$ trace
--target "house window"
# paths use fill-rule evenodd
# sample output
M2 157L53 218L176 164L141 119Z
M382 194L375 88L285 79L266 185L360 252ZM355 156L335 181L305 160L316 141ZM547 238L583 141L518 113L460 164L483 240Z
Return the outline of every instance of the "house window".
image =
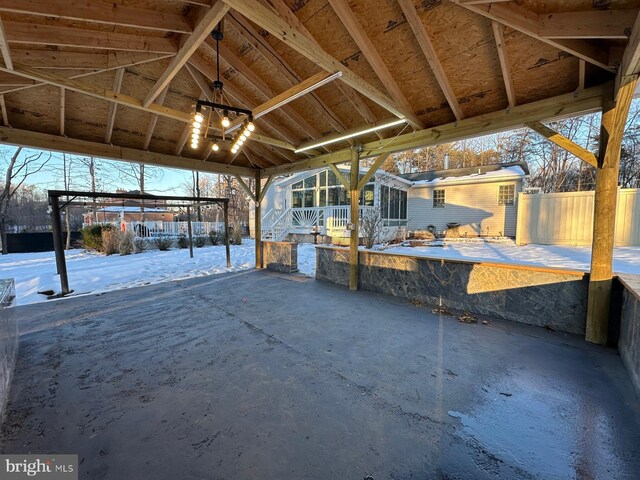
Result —
M407 221L407 193L401 190L386 186L380 186L380 206L381 216L384 226L399 226L406 225Z
M515 203L515 185L511 184L512 185L500 185L499 188L498 204L501 205L513 206Z
M438 189L433 191L433 207L436 208L443 208L445 205L445 190L443 189Z

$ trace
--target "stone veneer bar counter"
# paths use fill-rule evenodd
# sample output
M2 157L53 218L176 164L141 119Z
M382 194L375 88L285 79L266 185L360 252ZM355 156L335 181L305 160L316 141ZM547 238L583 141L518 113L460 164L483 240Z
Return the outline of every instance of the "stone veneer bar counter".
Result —
M365 250L359 250L359 288L424 302L433 305L443 305L451 309L468 311L476 314L540 326L547 326L557 330L580 334L585 332L588 285L588 274L580 271L530 266L430 258ZM316 279L347 286L349 270L349 251L343 248L318 246L316 250Z

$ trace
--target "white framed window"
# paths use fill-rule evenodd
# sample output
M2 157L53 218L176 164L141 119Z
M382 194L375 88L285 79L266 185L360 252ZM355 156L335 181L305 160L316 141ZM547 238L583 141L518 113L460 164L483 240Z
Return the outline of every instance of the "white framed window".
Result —
M443 189L437 189L433 191L433 208L444 208L445 206L445 190Z
M515 205L515 184L510 184L508 185L500 185L498 195L498 205L512 206Z

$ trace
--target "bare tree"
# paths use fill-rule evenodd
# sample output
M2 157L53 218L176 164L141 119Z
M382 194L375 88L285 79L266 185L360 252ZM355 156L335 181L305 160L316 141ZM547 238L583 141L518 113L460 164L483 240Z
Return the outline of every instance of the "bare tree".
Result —
M36 154L20 157L23 148L19 146L7 161L6 151L2 151L5 155L4 161L6 162L5 179L2 191L0 193L0 234L1 250L3 255L8 253L7 244L7 226L6 222L8 209L12 199L28 178L42 170L51 158L51 152L47 157L43 159L43 151Z

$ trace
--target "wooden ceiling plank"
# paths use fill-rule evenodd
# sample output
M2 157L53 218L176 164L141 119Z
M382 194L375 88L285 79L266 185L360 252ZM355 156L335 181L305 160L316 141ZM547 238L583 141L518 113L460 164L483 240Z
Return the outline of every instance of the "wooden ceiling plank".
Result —
M5 23L6 37L8 42L52 46L66 46L82 48L116 50L145 52L165 54L176 54L179 49L172 38L154 37L114 32L108 32L52 25L44 25L12 21Z
M526 104L518 105L508 111L499 111L474 117L469 117L462 120L432 128L397 136L392 140L380 140L362 145L361 158L367 158L386 153L393 153L475 137L521 127L530 122L550 120L598 111L602 108L603 94L608 85L602 85L579 92L574 92ZM327 166L348 161L351 157L351 149L347 148L296 162L295 164L265 169L264 174L284 174Z
M109 103L109 109L107 119L107 126L105 134L105 138L104 142L110 145L113 130L115 122L115 118L117 109L117 103ZM125 70L124 68L119 68L116 72L114 80L113 89L113 93L119 93L121 88Z
M516 105L516 100L515 89L512 80L508 57L505 44L504 35L504 26L492 20L492 28L499 59L502 75L506 93L508 99L509 107L512 108Z
M145 29L182 33L190 33L192 30L186 18L182 15L135 7L112 2L108 3L100 1L72 0L1 0L0 5L0 12L6 12L83 21L88 22Z
M407 111L412 111L413 109L380 55L376 49L360 23L345 0L329 0L330 5L351 36L366 59L390 95L399 106ZM418 128L422 128L421 124Z
M134 149L60 136L6 127L0 127L0 139L3 143L50 151L62 152L81 155L88 155L101 158L173 168L182 169L191 171L196 170L204 172L226 174L236 174L246 176L254 176L254 169L240 166L230 166L225 164L213 162L203 162L202 160Z
M12 71L17 74L41 82L56 86L61 87L96 98L112 102L135 109L160 115L169 118L183 122L190 122L190 114L156 104L152 104L147 107L143 106L141 101L131 96L115 92L111 90L98 87L89 84L50 73L47 73L27 67L21 67ZM7 71L4 67L0 67L0 71Z
M217 1L205 14L199 22L191 34L187 36L169 65L158 80L155 85L151 88L143 102L144 107L150 106L158 96L162 90L166 88L175 76L210 34L215 27L222 19L229 9L229 7L221 1Z
M447 76L439 59L424 25L417 13L414 5L413 0L397 0L412 31L446 99L453 112L456 119L460 120L464 117L458 101ZM334 2L339 0L330 0Z
M273 11L256 0L224 0L230 7L269 32L276 37L322 68L328 71L343 71L341 80L371 100L400 118L404 118L415 127L419 128L421 123L416 116L413 111L398 106L396 102L357 75L328 53L318 47L316 43L310 40L290 25Z
M294 85L302 80L288 64L249 23L241 16L228 15L230 21L239 31L243 38L249 42L260 54L264 59L272 65L291 86ZM344 125L340 120L320 98L315 93L311 93L306 99L325 119L332 127L338 131L342 131L346 129Z
M143 150L148 150L158 118L158 115L152 115L146 131L145 138L143 144ZM167 86L160 94L156 100L157 105L161 105L164 103L166 95L168 91L169 87Z
M461 2L461 0L450 0L461 6L484 17L502 24L575 56L610 72L615 72L614 68L609 65L609 56L608 51L586 41L573 39L559 40L541 37L539 33L539 15L513 3L470 4Z
M623 9L621 10L594 10L578 12L565 12L540 14L538 32L541 37L552 39L624 39L628 39L628 32L633 26L633 22L638 13L636 9Z

